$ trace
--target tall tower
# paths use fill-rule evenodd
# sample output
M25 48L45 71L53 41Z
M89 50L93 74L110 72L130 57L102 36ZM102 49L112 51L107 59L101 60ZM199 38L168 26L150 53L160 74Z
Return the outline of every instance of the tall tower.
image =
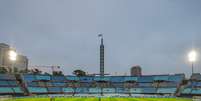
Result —
M101 38L100 51L100 76L104 76L104 48L103 39L103 35L101 34L97 35Z

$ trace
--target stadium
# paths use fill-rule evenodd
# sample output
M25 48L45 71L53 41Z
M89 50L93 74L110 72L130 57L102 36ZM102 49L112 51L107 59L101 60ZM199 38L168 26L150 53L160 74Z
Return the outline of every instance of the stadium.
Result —
M64 75L59 72L52 71L52 74L42 73L37 70L34 72L30 72L26 71L25 73L19 72L14 72L13 68L10 68L11 71L7 73L0 73L0 100L3 101L194 101L200 101L201 91L201 74L192 72L190 79L186 78L185 74L175 74L153 75L143 75L142 76L140 72L139 75L123 76L115 76L104 73L104 51L103 36L99 35L101 37L100 52L100 74L77 75L78 72L73 75ZM17 59L17 54L14 50L9 50L9 55L11 60L14 61ZM195 53L188 59L195 61Z
M0 0L0 101L201 101L201 18L201 0Z
M191 79L187 79L184 73L180 74L175 74L153 75L141 75L141 73L134 72L134 74L129 76L121 76L115 75L105 74L104 69L104 52L103 35L98 35L101 39L100 50L100 74L87 74L77 75L81 72L75 72L74 75L63 75L61 71L53 71L52 74L46 73L41 73L39 70L35 69L31 71L26 70L24 73L20 72L16 72L13 66L9 67L11 71L0 74L0 100L3 101L195 101L200 101L201 91L201 73L193 73L193 66L192 69L192 74L190 78ZM17 53L14 51L9 49L9 58L13 61L17 60ZM192 51L189 56L189 60L194 62L196 58L196 52ZM141 67L133 67L136 69ZM54 67L55 66L52 67L52 71Z

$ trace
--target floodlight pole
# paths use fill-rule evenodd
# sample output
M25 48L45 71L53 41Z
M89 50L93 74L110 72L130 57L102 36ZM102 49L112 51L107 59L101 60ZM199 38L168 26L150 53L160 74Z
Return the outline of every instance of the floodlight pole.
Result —
M196 62L196 59L197 55L195 50L191 50L193 51L189 52L188 56L189 60L190 64L191 62L192 75L194 74L194 62Z
M11 61L11 73L14 73L14 61Z
M192 62L192 76L194 73L194 62Z
M11 61L11 73L13 73L14 75L15 69L14 64L15 66L15 61Z

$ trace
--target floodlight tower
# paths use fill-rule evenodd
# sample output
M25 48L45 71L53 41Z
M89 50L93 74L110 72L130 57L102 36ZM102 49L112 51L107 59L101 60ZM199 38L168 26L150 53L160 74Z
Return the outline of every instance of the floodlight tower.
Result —
M14 72L14 64L17 59L17 55L18 55L16 51L13 49L9 50L9 53L8 53L10 61L11 61L11 72Z
M197 54L195 50L193 50L189 52L188 57L189 62L191 62L192 66L192 76L194 72L194 62L196 62L197 56Z
M101 40L100 49L100 76L104 76L104 48L103 39L103 35L101 34L97 35L99 36Z

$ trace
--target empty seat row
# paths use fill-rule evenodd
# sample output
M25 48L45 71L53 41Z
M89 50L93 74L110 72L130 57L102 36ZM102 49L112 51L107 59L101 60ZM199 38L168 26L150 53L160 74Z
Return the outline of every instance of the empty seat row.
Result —
M30 93L47 93L47 91L48 93L47 88L43 87L28 87L29 94Z
M101 93L124 93L141 94L175 94L176 90L176 88L158 88L160 89L152 88L130 88L132 89L124 88L76 88L76 89L68 87L66 88L53 87L49 88L39 87L28 87L29 92L32 93L89 93L94 94L103 92Z
M25 81L41 81L45 80L49 81L47 80L58 81L72 81L87 82L98 81L102 81L115 82L113 83L118 82L122 82L133 81L143 83L148 82L161 81L165 81L180 82L184 79L184 75L180 74L176 74L178 75L162 75L146 76L135 77L133 76L103 76L105 77L97 76L86 76L82 77L72 76L57 76L41 75L25 75L23 76Z
M11 94L24 93L21 89L20 87L0 87L0 94Z
M15 77L15 75L9 74L0 74L0 94L23 94L24 92L22 90Z
M17 86L17 81L0 81L0 86L4 86L2 87L9 86Z
M142 94L175 94L177 89L178 88L131 88L130 91L131 93Z
M201 82L199 81L200 82L196 81L193 81L195 82L191 82L190 86L193 87L201 87Z
M172 94L176 93L177 88L158 88L157 93L162 94Z
M0 80L16 80L15 75L7 74L0 74Z
M47 89L49 93L61 93L62 92L62 88L58 87L48 87Z
M201 95L201 89L190 88L186 88L182 90L181 93L184 94L198 95Z

